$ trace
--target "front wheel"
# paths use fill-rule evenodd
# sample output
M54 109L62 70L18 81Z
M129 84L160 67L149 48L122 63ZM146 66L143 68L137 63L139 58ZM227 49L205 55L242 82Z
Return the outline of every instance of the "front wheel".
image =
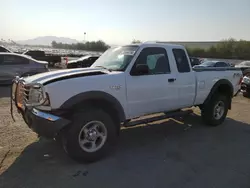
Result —
M227 115L228 109L229 109L230 101L229 97L223 95L217 94L213 96L208 103L202 107L201 114L203 121L208 125L213 126L217 126L223 123Z
M93 110L85 112L81 112L77 114L72 117L73 122L69 129L65 132L62 140L63 146L65 150L71 158L77 161L82 162L86 161L87 162L93 162L105 156L111 148L116 142L118 137L117 130L116 126L110 115L101 110Z

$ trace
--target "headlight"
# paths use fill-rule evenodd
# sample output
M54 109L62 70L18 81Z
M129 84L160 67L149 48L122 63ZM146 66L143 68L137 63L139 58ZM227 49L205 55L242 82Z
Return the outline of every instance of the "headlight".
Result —
M39 89L31 88L29 93L29 97L28 102L32 104L36 103L40 103L43 99L43 94L41 90L42 89Z
M37 106L43 104L46 100L46 95L44 91L43 86L39 84L33 84L35 85L30 85L29 87L29 91L26 95L26 100L27 102L26 101L27 106Z

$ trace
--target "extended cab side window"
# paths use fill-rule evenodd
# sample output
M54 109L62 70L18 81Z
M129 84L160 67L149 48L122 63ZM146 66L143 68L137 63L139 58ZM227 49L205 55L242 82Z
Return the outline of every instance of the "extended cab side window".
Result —
M141 52L135 63L134 67L135 67L140 64L146 64L149 68L149 75L159 74L163 74L170 73L169 59L168 58L167 53L165 49L160 47L147 47L149 48L144 48Z
M181 73L190 72L190 68L189 64L188 59L184 50L182 49L173 49L172 51L174 55L178 71L179 72Z

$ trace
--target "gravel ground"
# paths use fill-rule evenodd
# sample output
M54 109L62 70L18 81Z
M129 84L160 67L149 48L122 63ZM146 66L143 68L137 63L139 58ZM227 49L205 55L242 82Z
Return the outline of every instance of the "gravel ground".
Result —
M230 112L227 119L223 125L213 128L202 125L199 115L194 114L183 119L176 120L170 119L145 126L139 126L122 130L120 140L117 148L112 155L98 162L90 164L78 164L67 157L56 142L37 138L36 134L29 130L17 113L15 112L16 123L11 119L9 111L9 89L1 87L0 90L0 187L7 188L40 188L96 187L105 187L109 188L116 187L122 188L133 187L141 187L146 188L159 187L184 188L182 187L199 188L237 188L250 188L250 136L250 118L249 113L250 101L242 96L236 97L233 102L233 108Z

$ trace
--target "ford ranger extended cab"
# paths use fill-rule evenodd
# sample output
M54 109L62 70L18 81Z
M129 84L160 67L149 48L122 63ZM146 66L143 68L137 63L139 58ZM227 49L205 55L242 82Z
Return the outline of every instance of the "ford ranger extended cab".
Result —
M150 114L163 112L166 114L181 111L179 109L197 106L201 109L201 115L206 125L215 126L222 124L231 106L231 99L239 92L242 73L240 69L230 67L222 68L206 68L192 69L187 51L183 46L156 42L147 42L136 45L129 45L111 48L101 55L99 59L89 68L70 69L54 71L39 74L28 77L15 79L12 86L12 98L18 110L29 127L41 136L49 138L60 138L66 152L69 156L78 161L95 161L107 154L111 147L117 140L121 126L128 126L131 119Z

